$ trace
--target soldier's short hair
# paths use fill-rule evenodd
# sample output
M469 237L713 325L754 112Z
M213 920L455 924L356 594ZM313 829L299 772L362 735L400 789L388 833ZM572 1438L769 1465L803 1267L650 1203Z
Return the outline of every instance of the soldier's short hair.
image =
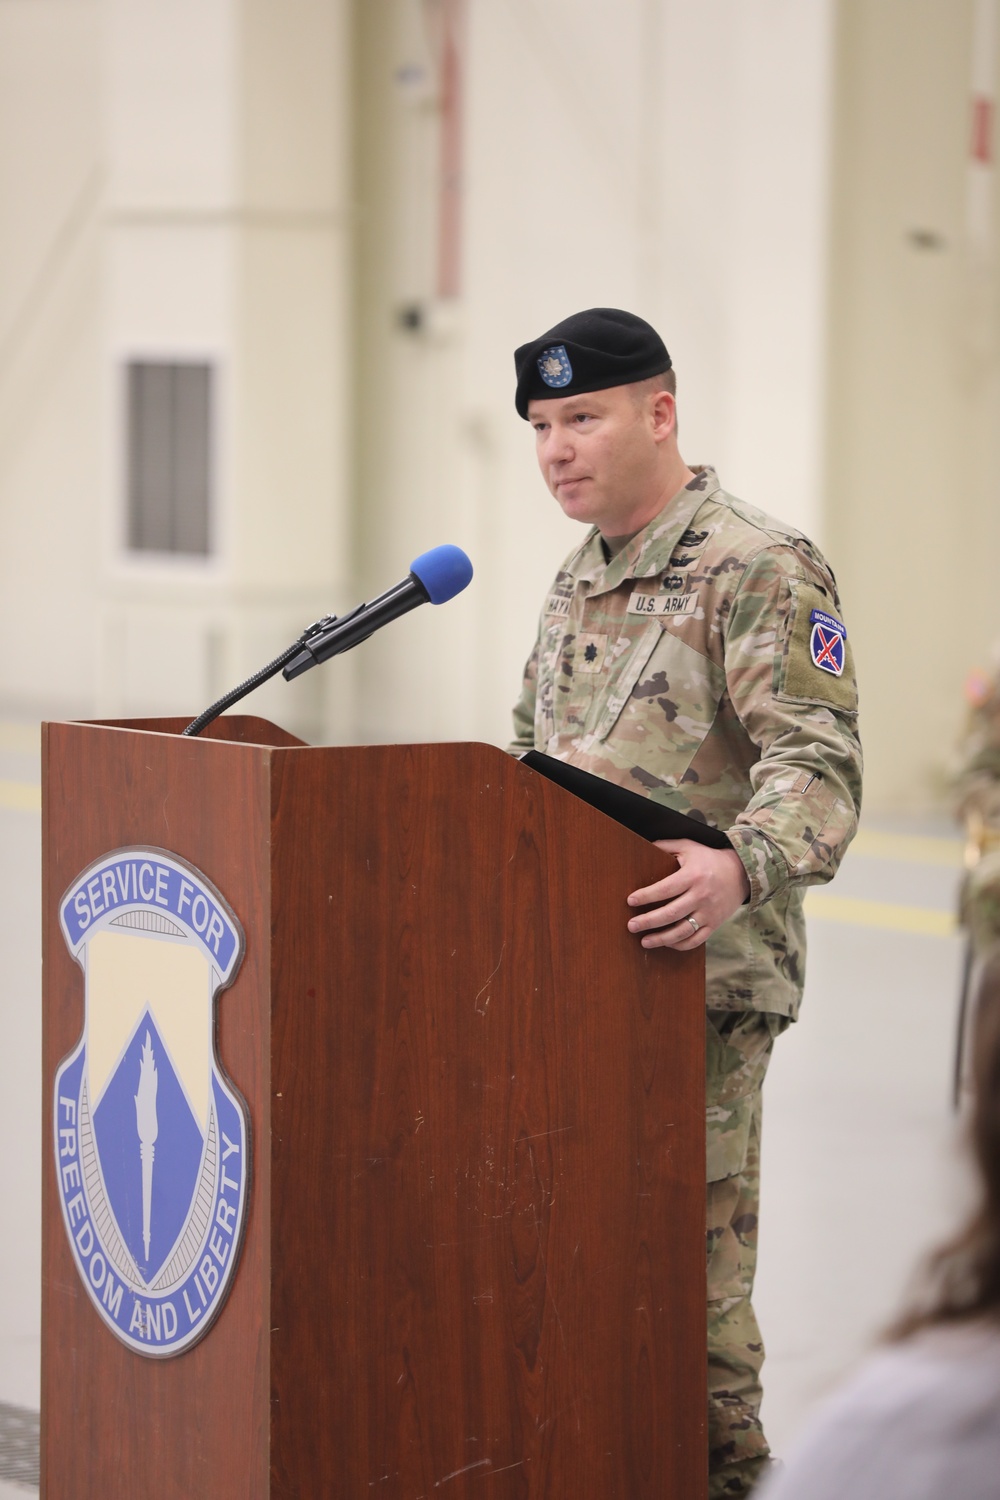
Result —
M670 369L633 384L630 388L638 400L647 394L662 391L668 391L672 396L676 396L676 372L674 368Z

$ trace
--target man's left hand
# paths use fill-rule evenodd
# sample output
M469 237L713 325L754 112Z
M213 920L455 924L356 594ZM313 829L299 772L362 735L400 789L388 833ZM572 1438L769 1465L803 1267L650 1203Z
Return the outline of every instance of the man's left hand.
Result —
M697 948L740 908L750 894L749 879L739 855L733 849L717 850L690 840L656 840L656 847L676 857L680 867L676 872L649 886L631 893L627 899L630 906L649 906L656 902L664 903L629 919L629 932L641 934L644 948L669 947L684 951Z

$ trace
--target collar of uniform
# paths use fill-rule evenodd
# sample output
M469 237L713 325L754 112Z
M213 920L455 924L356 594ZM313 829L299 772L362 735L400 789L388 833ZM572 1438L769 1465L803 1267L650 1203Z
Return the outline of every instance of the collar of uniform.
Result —
M720 489L717 473L709 466L699 466L694 472L694 477L611 561L605 561L599 530L594 528L581 549L574 572L578 581L589 583L591 596L611 591L627 579L654 576L665 569L681 537L706 499Z

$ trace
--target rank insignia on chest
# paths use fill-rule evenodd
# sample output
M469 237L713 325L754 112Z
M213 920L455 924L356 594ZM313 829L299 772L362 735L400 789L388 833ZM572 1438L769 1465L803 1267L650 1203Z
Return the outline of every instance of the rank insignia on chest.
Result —
M698 593L646 593L638 591L632 594L629 601L628 613L656 617L686 616L694 613L698 603Z
M582 633L577 636L574 661L574 672L596 674L602 670L607 650L608 638L607 634L596 634Z
M839 678L844 672L846 631L843 624L834 617L815 608L810 617L812 628L810 639L810 654L813 664L818 668Z

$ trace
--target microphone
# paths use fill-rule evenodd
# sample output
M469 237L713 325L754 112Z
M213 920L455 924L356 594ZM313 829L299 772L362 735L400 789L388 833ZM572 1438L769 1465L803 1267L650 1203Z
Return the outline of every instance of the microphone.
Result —
M359 644L384 625L424 603L443 604L467 587L473 575L472 565L466 554L454 545L441 545L422 554L413 561L407 578L370 602L360 604L344 616L320 622L302 643L302 649L282 669L284 678L289 681L313 667Z

